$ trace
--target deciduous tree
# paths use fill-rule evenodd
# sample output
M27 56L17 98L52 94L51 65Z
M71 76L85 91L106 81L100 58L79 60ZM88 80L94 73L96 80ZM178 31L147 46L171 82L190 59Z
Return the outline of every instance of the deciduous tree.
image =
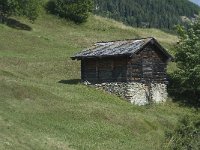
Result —
M34 21L38 16L40 11L41 5L41 0L0 0L0 17L3 18L7 17L11 15L20 15L25 16L32 21Z
M51 0L48 5L48 7L47 7L49 11L63 18L69 19L77 23L81 23L86 21L89 15L89 12L91 12L93 7L92 2L92 0Z
M197 20L192 23L191 24L188 29L184 28L185 27L178 26L178 33L180 41L179 42L175 47L176 51L175 60L177 64L178 69L174 74L174 78L176 78L179 82L180 86L177 88L181 89L179 91L183 92L188 91L192 95L191 99L197 99L199 103L200 96L199 98L200 92L200 18L197 19Z

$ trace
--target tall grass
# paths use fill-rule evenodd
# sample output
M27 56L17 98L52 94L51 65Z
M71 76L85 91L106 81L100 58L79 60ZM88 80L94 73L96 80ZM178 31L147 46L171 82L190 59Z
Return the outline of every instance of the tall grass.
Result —
M177 37L156 29L137 29L129 27L115 21L96 16L91 16L88 22L81 25L77 25L71 22L61 20L56 17L44 14L33 24L22 18L16 18L17 20L30 26L32 31L17 30L4 25L0 24L0 120L0 149L65 149L95 149L99 150L112 149L132 149L159 149L164 141L164 130L173 128L176 124L179 117L188 114L193 114L193 110L179 106L171 102L160 105L140 107L132 105L120 98L102 91L87 87L79 83L80 75L80 63L69 59L73 54L99 41L115 40L151 36L155 37L168 49L177 41Z

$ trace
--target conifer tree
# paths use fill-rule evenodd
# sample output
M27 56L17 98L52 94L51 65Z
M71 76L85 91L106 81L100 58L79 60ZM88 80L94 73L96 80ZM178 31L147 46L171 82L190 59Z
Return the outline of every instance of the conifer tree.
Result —
M181 17L182 16L186 17L190 19L195 18L195 14L198 14L200 10L200 7L199 7L188 0L94 0L95 4L95 8L96 8L94 12L99 15L101 15L105 17L109 17L123 22L133 26L140 27L149 27L164 28L171 29L176 25L180 23L184 24Z

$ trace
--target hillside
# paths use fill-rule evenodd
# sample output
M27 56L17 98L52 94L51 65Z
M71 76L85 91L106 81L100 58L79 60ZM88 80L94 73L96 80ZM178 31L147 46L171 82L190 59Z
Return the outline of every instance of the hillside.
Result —
M181 23L183 24L181 17L181 16L185 16L189 18L193 18L195 14L199 14L200 8L196 5L188 0L141 0L107 0L95 0L95 13L99 15L117 20L123 21L123 22L132 26L139 27L145 27L149 28L153 27L158 28L164 28L171 29L176 25Z
M0 24L0 107L0 150L6 150L13 149L17 150L28 149L59 149L102 150L111 149L115 150L120 149L128 150L137 149L144 150L149 149L160 149L164 141L164 134L166 130L171 130L176 124L179 118L187 114L194 114L192 109L182 107L177 104L170 102L166 104L160 105L140 107L132 105L121 99L113 95L87 87L79 83L80 79L80 62L72 61L69 57L78 51L98 41L122 39L152 36L157 38L166 48L170 48L177 40L177 37L156 29L137 29L129 27L115 21L92 15L87 23L80 25L65 21L49 15L44 14L33 24L22 18L16 18L22 23L14 28ZM23 23L30 26L31 31L19 30Z

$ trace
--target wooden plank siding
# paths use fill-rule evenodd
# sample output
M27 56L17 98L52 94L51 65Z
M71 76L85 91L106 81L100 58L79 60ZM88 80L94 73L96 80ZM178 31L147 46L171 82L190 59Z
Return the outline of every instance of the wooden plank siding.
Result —
M154 45L150 44L148 44L145 48L129 57L128 56L99 58L92 58L82 59L81 68L82 68L81 72L82 80L86 80L92 83L113 82L134 82L132 81L147 83L165 83L167 79L166 71L167 65L167 59L159 49L159 48Z
M166 82L167 75L166 74L167 63L166 59L158 49L158 48L152 45L147 45L143 50L138 53L133 55L128 61L128 75L127 77L129 82L134 81L147 83L151 82L158 83L162 83Z
M81 73L82 80L86 80L93 83L94 82L98 83L99 82L125 82L127 78L126 79L127 69L127 61L126 57L120 58L122 57L117 57L115 58L111 58L93 59L83 59L81 64L82 68Z
M115 58L114 61L113 74L113 78L115 82L123 82L127 81L127 57L117 57L119 58Z

